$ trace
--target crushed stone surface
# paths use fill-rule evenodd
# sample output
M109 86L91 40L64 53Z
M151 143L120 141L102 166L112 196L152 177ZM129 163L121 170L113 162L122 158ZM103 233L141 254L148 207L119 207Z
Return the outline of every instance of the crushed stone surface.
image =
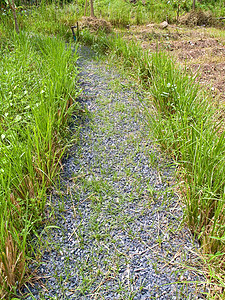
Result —
M144 111L144 107L139 100L142 95L105 62L94 60L91 55L90 49L83 47L79 61L80 71L80 85L83 91L78 99L90 112L82 123L79 135L79 143L73 146L64 160L64 169L60 176L60 183L50 196L52 226L43 230L39 246L42 257L36 273L42 278L42 283L28 286L30 293L25 299L185 299L205 299L201 282L205 280L201 274L201 263L197 255L198 245L187 228L183 224L183 209L174 190L175 181L174 177L175 167L171 161L162 157L149 136L150 131ZM73 134L77 134L76 128Z

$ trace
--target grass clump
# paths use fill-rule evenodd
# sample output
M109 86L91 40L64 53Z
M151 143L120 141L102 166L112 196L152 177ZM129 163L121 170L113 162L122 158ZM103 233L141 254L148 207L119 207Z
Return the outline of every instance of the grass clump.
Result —
M210 286L215 292L215 287L224 289L225 269L224 261L225 255L225 181L224 177L225 171L225 144L224 140L225 134L222 129L222 123L214 121L215 110L209 99L199 86L194 77L190 76L188 72L180 67L167 55L159 52L151 53L143 51L137 43L124 41L121 36L100 34L94 37L84 32L82 38L90 43L94 43L94 48L102 53L106 50L113 58L114 62L116 57L130 72L133 77L139 80L144 87L149 91L155 108L154 112L147 110L149 118L149 126L161 148L171 154L179 165L178 177L180 181L181 192L186 206L186 219L193 233L201 242L204 258L208 266L210 281Z
M14 36L11 40L5 40L4 45L1 49L0 66L0 117L1 121L0 128L0 160L1 164L0 175L0 209L1 213L0 222L1 229L0 242L0 295L3 299L9 291L16 294L16 288L20 287L25 280L24 276L27 270L27 259L29 255L29 240L30 234L43 218L46 201L46 193L58 171L61 158L65 150L65 141L68 116L78 107L74 99L78 93L75 87L77 74L77 70L75 65L77 57L76 52L73 56L70 44L65 49L65 43L58 38L46 37L41 35L22 33L18 36Z

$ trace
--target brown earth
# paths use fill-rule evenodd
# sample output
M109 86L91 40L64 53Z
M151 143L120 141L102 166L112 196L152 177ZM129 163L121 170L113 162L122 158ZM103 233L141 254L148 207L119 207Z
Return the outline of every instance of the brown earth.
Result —
M191 28L173 25L169 25L166 29L161 29L156 23L143 26L132 26L124 32L122 32L125 38L139 41L142 47L147 50L154 51L158 49L166 51L177 61L189 70L192 74L197 75L198 80L207 90L214 100L213 101L216 106L223 115L225 115L225 37L225 33L223 33L217 38L213 37L214 31L207 28L198 26Z

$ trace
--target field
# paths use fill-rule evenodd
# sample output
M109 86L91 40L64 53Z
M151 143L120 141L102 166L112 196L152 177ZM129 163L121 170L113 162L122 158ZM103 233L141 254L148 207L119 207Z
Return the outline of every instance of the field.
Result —
M197 4L197 9L212 10L213 22L218 27L200 26L189 27L175 23L178 17L190 11L192 1L182 1L181 5L176 1L156 1L129 3L121 0L110 2L105 1L95 1L95 16L104 18L112 24L113 32L108 34L85 29L80 31L80 41L90 45L100 54L107 54L118 66L123 68L149 95L147 111L149 115L149 128L155 127L154 137L161 149L172 156L178 166L177 178L180 182L179 192L186 206L186 221L201 243L212 299L217 299L224 291L225 268L224 264L225 248L224 243L225 159L224 127L225 105L225 36L222 21L218 23L216 19L225 15L224 1L203 1ZM36 229L46 221L45 212L49 193L54 185L61 166L61 160L70 142L68 124L71 114L79 115L83 113L75 99L78 95L76 62L78 54L72 54L72 38L70 26L82 22L81 18L84 13L84 1L79 1L75 4L43 3L37 7L26 7L23 3L17 12L20 34L15 33L12 15L8 7L2 6L0 14L0 92L1 146L0 193L1 228L0 245L0 296L13 295L30 277L27 266L32 254L32 236L37 235ZM169 24L163 30L159 23L167 19Z

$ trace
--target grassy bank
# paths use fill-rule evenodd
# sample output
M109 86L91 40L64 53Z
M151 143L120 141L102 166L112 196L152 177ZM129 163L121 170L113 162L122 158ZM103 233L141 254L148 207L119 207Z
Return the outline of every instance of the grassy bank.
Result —
M214 121L214 109L210 100L191 76L164 53L157 52L153 53L145 52L137 43L124 41L121 37L113 35L107 36L103 34L93 35L86 31L81 36L84 42L93 45L94 49L102 53L109 53L114 61L119 59L121 65L127 69L131 75L142 84L144 88L150 92L151 98L147 100L146 112L149 117L149 128L162 149L171 155L177 163L178 169L177 177L180 182L180 192L186 205L186 221L194 234L199 240L202 246L203 258L208 268L209 286L213 291L211 295L217 290L221 291L214 297L224 297L223 292L225 276L225 267L224 263L225 253L225 219L224 215L225 205L225 145L224 138L225 134L221 129L221 123ZM153 103L155 110L150 109Z
M10 31L10 20L3 18L0 29L0 116L1 120L0 129L0 159L1 163L0 174L0 209L1 213L0 218L1 233L0 238L0 298L6 299L9 291L13 295L27 278L27 264L31 253L30 236L45 217L44 213L48 190L53 184L53 180L59 171L60 161L65 150L66 138L68 134L67 125L68 117L78 109L78 104L74 101L78 93L76 86L77 71L76 66L77 55L72 53L71 46L65 47L65 42L59 38L22 30L19 36Z

